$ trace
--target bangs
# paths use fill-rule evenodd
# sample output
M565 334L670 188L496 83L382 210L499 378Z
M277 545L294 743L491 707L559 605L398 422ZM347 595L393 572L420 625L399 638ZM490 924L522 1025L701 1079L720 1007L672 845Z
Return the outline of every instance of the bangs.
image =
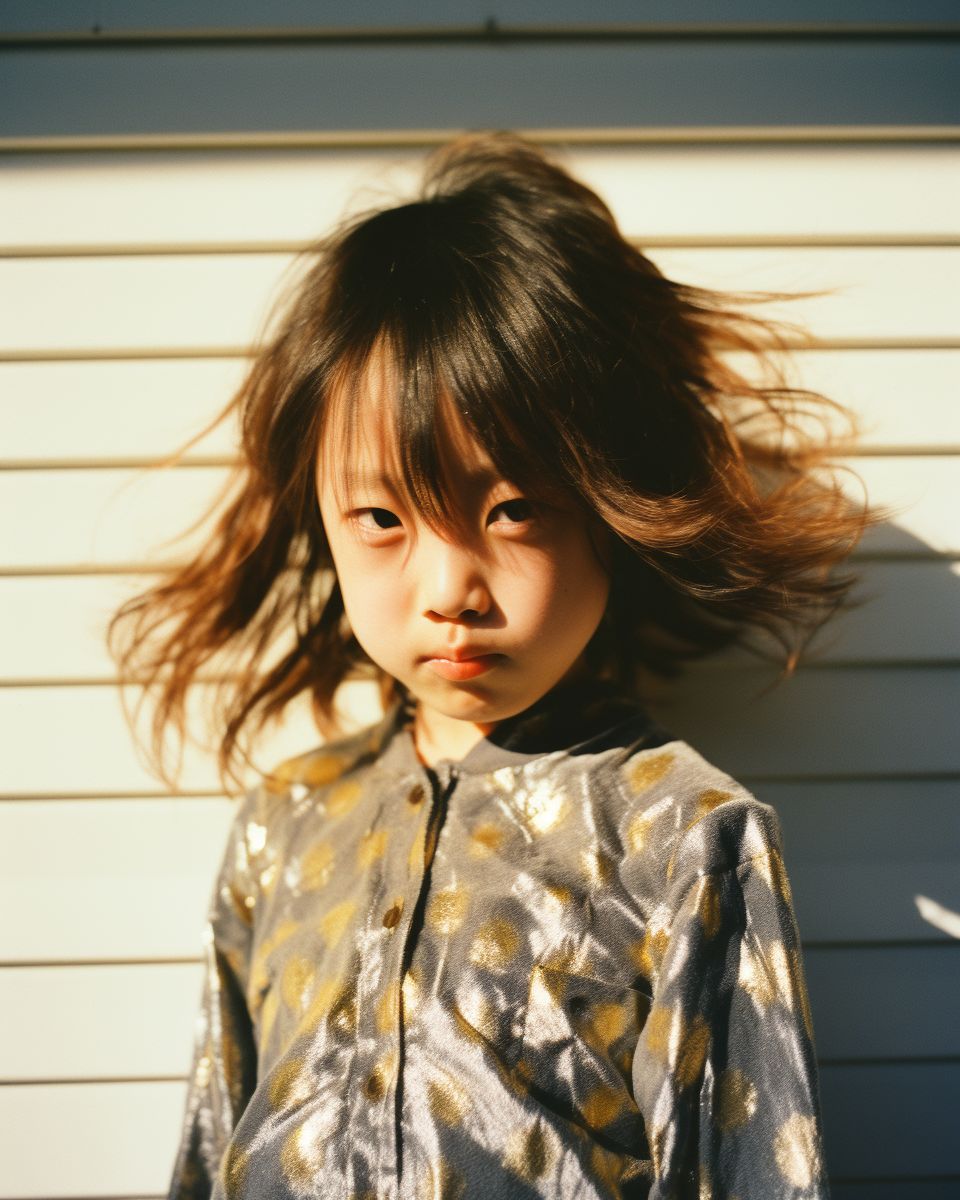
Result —
M485 451L498 474L536 501L580 503L575 445L561 410L571 413L579 387L575 372L565 370L577 356L571 348L561 355L538 298L521 281L510 245L473 245L481 236L460 213L447 229L443 209L434 201L403 206L368 219L347 238L339 271L338 303L355 316L344 323L337 341L344 351L330 363L320 436L334 451L325 458L338 493L348 488L348 464L357 461L362 439L375 427L383 466L408 502L435 528L457 527L462 519L453 498L465 464L465 438ZM453 244L452 231L460 233L459 244ZM365 420L373 405L375 421Z
M374 461L400 493L405 504L417 511L434 530L460 531L465 517L458 507L464 473L471 472L477 447L491 460L494 475L512 483L530 500L554 504L576 502L572 486L558 469L557 458L520 453L528 434L486 380L469 380L469 390L453 390L448 370L439 367L432 352L425 361L410 361L377 342L366 357L344 365L327 397L320 434L325 470L331 474L331 484L340 498L348 498L354 481L353 466L364 457Z

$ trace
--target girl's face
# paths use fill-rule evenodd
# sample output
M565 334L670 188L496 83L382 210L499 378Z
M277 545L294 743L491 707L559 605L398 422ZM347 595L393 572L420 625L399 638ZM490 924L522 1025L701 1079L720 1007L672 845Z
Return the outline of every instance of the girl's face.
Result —
M531 502L497 473L487 454L459 423L451 423L441 442L462 529L437 532L405 501L397 479L395 444L382 376L369 372L349 463L344 463L345 440L333 429L325 436L318 461L317 488L322 516L351 629L368 656L382 669L404 685L417 702L417 746L425 761L461 757L499 722L526 709L576 667L606 608L610 583L579 511Z

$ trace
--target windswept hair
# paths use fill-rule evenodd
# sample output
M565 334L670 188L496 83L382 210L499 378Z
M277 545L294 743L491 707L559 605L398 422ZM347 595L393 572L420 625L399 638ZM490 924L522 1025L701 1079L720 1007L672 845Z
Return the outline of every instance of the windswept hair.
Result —
M334 696L343 679L366 674L396 689L367 658L349 629L319 513L315 474L318 444L333 398L347 396L375 355L386 356L393 385L393 415L407 498L439 527L451 517L438 450L444 407L451 404L503 475L529 494L562 493L614 534L609 609L587 652L594 672L633 689L648 672L670 675L686 661L763 630L777 640L789 671L810 634L845 600L853 579L836 571L862 532L869 512L846 498L826 460L839 447L830 434L845 411L820 395L787 387L775 355L788 344L787 328L745 313L758 296L720 293L671 281L623 236L601 198L530 144L508 134L459 137L430 157L418 200L355 217L304 253L303 271L240 389L214 423L238 414L242 441L226 499L211 512L212 535L192 559L119 608L109 626L108 643L122 674L153 700L153 763L165 780L163 740L170 727L184 739L187 689L211 662L234 666L217 680L214 709L221 775L238 781L234 760L248 757L243 745L305 691L322 728L335 728Z

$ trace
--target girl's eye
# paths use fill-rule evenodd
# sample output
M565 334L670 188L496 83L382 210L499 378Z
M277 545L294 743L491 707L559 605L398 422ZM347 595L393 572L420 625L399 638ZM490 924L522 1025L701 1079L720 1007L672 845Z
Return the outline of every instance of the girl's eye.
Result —
M508 524L520 524L529 520L533 517L534 513L533 505L528 501L522 498L516 498L499 504L490 512L491 521L503 521Z
M358 512L356 516L357 523L365 532L377 532L399 527L401 523L399 518L392 512L383 508L371 507Z

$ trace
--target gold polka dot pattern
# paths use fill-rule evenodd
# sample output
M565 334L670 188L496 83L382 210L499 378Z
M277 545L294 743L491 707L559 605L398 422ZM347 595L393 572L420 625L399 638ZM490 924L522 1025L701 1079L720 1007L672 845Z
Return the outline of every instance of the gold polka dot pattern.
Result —
M461 761L424 769L396 707L377 726L289 761L246 795L235 814L212 895L204 944L204 983L183 1127L169 1200L247 1200L384 1199L395 1195L399 1170L411 1200L579 1200L621 1200L628 1195L821 1200L826 1196L810 1010L775 814L685 744L660 732L631 700L588 690L563 692L536 711L507 722Z
M819 1168L818 1137L812 1117L794 1113L781 1125L776 1134L775 1149L776 1162L785 1181L799 1188L808 1188Z

